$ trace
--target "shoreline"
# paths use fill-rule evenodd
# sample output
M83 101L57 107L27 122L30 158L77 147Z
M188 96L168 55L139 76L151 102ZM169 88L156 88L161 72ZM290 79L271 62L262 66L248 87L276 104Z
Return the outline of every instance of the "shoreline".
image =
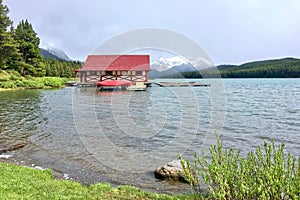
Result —
M29 169L40 170L50 169L52 172L53 178L57 179L58 180L71 180L68 178L66 179L63 172L59 172L50 168L44 168L37 166L36 165L32 166L27 165L25 161L19 161L15 159L13 160L9 158L13 158L13 156L11 155L7 155L9 156L8 158L2 157L0 157L0 163L6 163L11 164L17 166L28 167ZM89 185L82 182L71 179L72 180L81 184L85 186L89 186ZM2 155L1 153L0 155Z
M88 186L93 185L99 183L109 183L112 187L116 188L123 185L127 185L135 187L147 192L150 192L158 194L176 195L185 194L190 195L193 193L189 185L189 184L178 182L165 180L161 180L155 179L154 172L150 173L140 174L132 174L129 180L123 178L122 173L116 172L111 169L106 169L105 171L101 171L102 167L94 165L96 166L85 167L75 162L67 163L59 159L57 160L54 158L48 157L46 162L40 159L40 154L29 144L22 148L10 151L6 151L0 155L5 156L0 158L0 162L8 163L19 166L23 166L34 169L39 170L46 169L50 169L54 178L58 180L71 180L81 184L81 185ZM141 182L144 178L146 182ZM132 179L134 176L137 180ZM8 158L4 158L7 154ZM42 157L46 155L42 155Z
M28 88L24 87L8 88L0 88L0 92L11 91L26 90L30 90L45 89L58 89L68 87L67 85L61 85L63 86L56 87L46 86L39 88Z
M84 185L79 182L73 180L66 177L63 179L58 179L53 173L51 169L35 169L31 167L16 165L0 158L0 173L2 176L0 183L1 197L5 199L59 199L63 198L72 199L135 199L196 199L197 197L191 194L158 194L160 193L146 191L137 187L126 185L122 185L115 187L109 183L101 182L89 185Z
M118 199L124 196L127 197L124 199L197 199L197 196L191 193L186 192L178 193L173 193L153 191L138 187L133 185L125 184L115 185L109 182L98 182L90 184L87 184L78 180L69 177L68 174L54 170L51 168L44 168L34 165L30 166L24 161L20 161L14 158L13 154L8 154L12 156L8 157L9 158L0 157L0 170L3 166L5 171L5 164L13 165L9 171L10 180L14 181L14 179L19 180L23 180L27 173L19 175L20 171L29 171L34 170L30 173L41 174L45 173L50 175L51 182L55 182L61 184L65 187L69 188L68 184L69 185L75 184L86 190L90 190L90 188L99 187L105 187L105 192L110 195L115 195L116 191L121 192L122 188L127 188L125 194L123 192L115 197L111 198L106 197L103 199ZM28 191L22 187L22 189L28 196L31 191L32 187L41 187L41 182L43 182L43 178L38 176L30 178L30 180L26 182L26 187L28 184ZM102 189L101 192L95 191L96 193L97 199L103 195ZM44 195L52 195L53 192L61 192L59 191L52 191L48 194L47 191L42 194ZM48 181L46 184L42 183L42 186L47 187L46 185L53 185ZM64 191L61 197L64 197L64 195L69 196L68 192ZM81 197L76 196L77 199L86 199L86 195ZM1 193L4 195L9 195L9 191L5 193ZM71 192L78 192L76 188ZM36 197L31 195L33 198L39 197L39 193ZM63 190L60 187L59 190ZM38 181L33 180L38 179ZM8 185L8 190L10 189ZM129 198L126 196L129 195ZM16 187L18 188L18 184ZM0 186L1 189L1 183Z

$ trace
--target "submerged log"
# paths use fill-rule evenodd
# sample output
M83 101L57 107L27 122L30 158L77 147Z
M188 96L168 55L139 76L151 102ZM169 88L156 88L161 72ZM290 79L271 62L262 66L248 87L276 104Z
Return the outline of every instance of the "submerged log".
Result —
M24 143L20 143L3 149L0 149L0 154L5 153L9 151L11 151L23 148L25 146L29 143L25 142Z

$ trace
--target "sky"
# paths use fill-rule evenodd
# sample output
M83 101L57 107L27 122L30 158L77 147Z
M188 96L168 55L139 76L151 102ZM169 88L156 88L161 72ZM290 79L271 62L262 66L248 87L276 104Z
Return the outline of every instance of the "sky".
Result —
M41 41L40 47L52 46L63 50L71 59L84 61L90 52L102 43L116 35L139 28L157 28L171 30L187 36L198 44L204 49L215 64L240 64L250 61L288 57L300 57L300 0L294 0L191 0L187 1L179 0L151 0L146 1L138 0L90 0L86 1L78 0L3 0L4 4L8 6L10 10L9 15L15 26L23 19L27 19L33 26ZM155 50L155 57L168 56L164 52Z

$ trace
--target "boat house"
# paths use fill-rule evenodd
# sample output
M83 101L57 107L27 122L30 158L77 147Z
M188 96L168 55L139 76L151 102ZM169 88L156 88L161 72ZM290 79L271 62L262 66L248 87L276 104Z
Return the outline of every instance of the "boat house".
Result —
M82 68L75 71L75 77L80 79L80 83L87 84L111 80L116 80L129 81L134 83L141 82L148 82L148 74L150 70L150 59L149 55L89 55L86 60Z

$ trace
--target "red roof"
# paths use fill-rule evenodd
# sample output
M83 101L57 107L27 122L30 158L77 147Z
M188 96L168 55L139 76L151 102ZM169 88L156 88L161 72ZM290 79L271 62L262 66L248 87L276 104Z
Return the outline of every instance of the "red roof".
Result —
M149 71L150 69L150 59L149 55L89 55L86 60L83 67L78 71L100 71L98 70L105 71L120 71L141 70Z

